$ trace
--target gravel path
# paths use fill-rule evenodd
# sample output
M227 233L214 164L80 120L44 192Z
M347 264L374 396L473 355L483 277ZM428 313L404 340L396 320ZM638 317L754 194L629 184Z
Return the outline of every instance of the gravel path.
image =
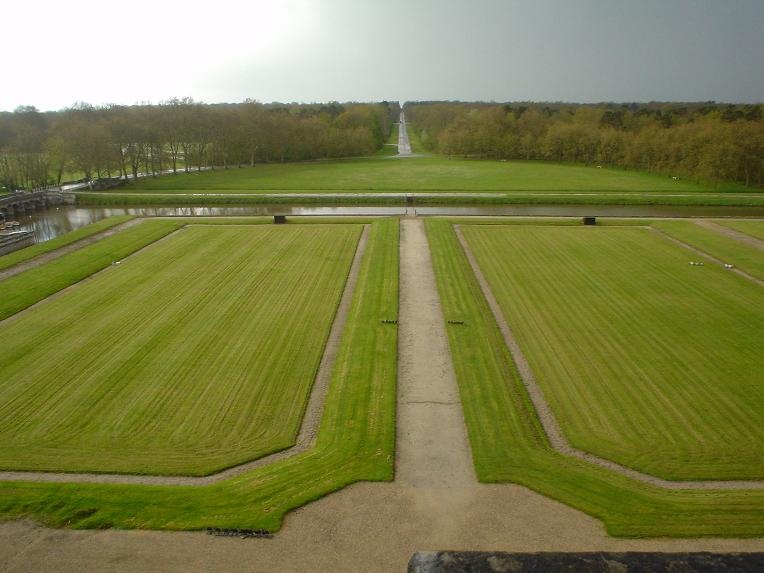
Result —
M672 481L652 476L573 447L562 432L558 423L536 380L532 370L513 334L490 287L458 225L455 225L456 234L499 328L516 365L522 381L526 388L539 418L552 447L563 455L574 457L621 474L641 482L665 489L677 490L692 489L715 490L746 489L764 489L764 481L749 480L745 481L725 480Z
M401 110L400 116L399 131L398 154L400 156L407 156L412 155L412 151L408 135L404 112Z
M19 572L51 570L76 572L89 570L165 572L215 570L265 572L329 571L338 572L380 572L403 571L413 551L444 549L511 551L686 551L750 552L764 550L763 539L616 539L608 536L598 520L520 486L508 484L478 484L474 477L459 404L429 254L420 220L403 220L401 232L401 278L399 328L398 450L395 483L357 483L288 514L283 529L272 539L217 538L200 533L137 531L76 531L41 528L23 520L0 524L0 570Z
M713 221L706 219L693 219L693 222L697 225L728 237L758 249L764 251L764 241L731 228L719 224Z
M295 445L285 450L203 477L81 473L66 473L23 471L0 471L0 481L24 481L47 482L131 484L177 486L202 486L222 481L310 449L315 442L333 365L340 346L341 337L349 311L369 233L369 225L364 225L348 275L343 293L333 321L299 433Z
M39 266L108 237L116 234L126 229L136 225L142 222L143 218L135 218L85 238L79 240L52 251L47 252L8 268L0 271L0 280L2 280Z
M418 219L405 219L401 222L398 390L397 405L396 483L417 488L467 486L476 483L457 384L453 369L443 317L423 222Z

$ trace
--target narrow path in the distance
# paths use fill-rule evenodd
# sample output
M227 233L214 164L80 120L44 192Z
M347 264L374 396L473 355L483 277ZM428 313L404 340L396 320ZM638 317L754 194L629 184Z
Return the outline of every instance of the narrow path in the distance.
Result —
M352 300L369 234L369 225L365 224L359 239L341 298L335 313L322 358L311 391L308 403L295 445L290 448L205 476L162 476L122 474L76 473L21 471L0 471L0 481L16 481L86 483L132 484L172 486L202 486L222 481L310 449L314 446L333 367L340 345L342 335Z
M691 219L697 225L745 244L758 249L764 251L764 241L731 228L719 224L708 219Z
M398 153L399 156L407 156L412 154L412 151L408 135L404 112L401 110L400 117L399 130Z
M711 490L764 489L764 481L754 480L718 480L678 481L668 480L647 474L605 458L583 451L572 446L562 431L559 424L540 387L527 360L511 330L507 321L459 226L454 225L456 234L507 346L517 367L521 379L527 391L550 443L555 450L564 455L576 458L607 469L644 483L665 489L677 490L696 489Z
M126 229L141 223L145 219L141 218L135 218L97 233L51 251L44 253L32 258L0 271L0 280L14 276L32 268L37 267L84 247L116 234Z

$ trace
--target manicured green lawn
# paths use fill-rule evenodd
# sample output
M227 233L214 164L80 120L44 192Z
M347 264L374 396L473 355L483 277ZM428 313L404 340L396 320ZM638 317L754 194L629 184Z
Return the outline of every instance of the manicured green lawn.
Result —
M655 221L651 225L673 237L693 246L719 259L725 263L731 264L764 281L764 253L755 247L721 234L713 230L701 227L690 221ZM688 251L687 253L690 260L699 260L698 256Z
M649 536L764 536L764 492L759 490L743 491L669 491L646 485L596 466L557 454L549 446L495 322L449 221L429 220L427 228L445 319L465 321L462 325L448 324L447 329L477 475L482 482L516 482L600 518L611 535L636 537ZM588 233L589 229L569 229L569 231ZM629 412L629 404L618 404ZM741 288L733 287L739 295Z
M358 225L192 226L102 274L61 297L0 328L4 343L0 349L0 469L119 472L159 474L204 474L293 445L361 229Z
M0 300L0 321L61 290L101 270L178 229L185 224L182 219L146 220L136 226L70 253L40 266L29 269L19 274L0 281L0 290L3 296Z
M116 527L121 528L199 529L210 526L278 529L286 512L356 481L391 480L393 474L397 327L380 320L397 318L398 264L398 220L387 219L374 221L328 393L316 447L312 450L212 486L194 487L168 487L0 482L0 516L7 518L28 517L49 525L82 528Z
M598 169L594 167L527 161L496 161L456 159L428 156L396 161L383 158L258 165L253 168L238 168L144 179L121 188L116 192L209 193L243 193L317 191L496 191L667 192L721 192L712 187L647 173L613 169ZM751 191L741 186L731 185L720 191Z
M764 220L738 220L720 219L714 221L718 224L746 234L759 239L764 240Z
M686 251L643 228L595 228L463 226L464 233L564 432L575 447L667 479L760 479L764 477L764 406L760 373L764 367L764 309L761 304L761 288L715 265L690 267Z
M93 235L127 221L134 217L130 215L110 217L75 230L45 242L36 244L7 254L0 257L0 270L7 268L40 255L57 249Z

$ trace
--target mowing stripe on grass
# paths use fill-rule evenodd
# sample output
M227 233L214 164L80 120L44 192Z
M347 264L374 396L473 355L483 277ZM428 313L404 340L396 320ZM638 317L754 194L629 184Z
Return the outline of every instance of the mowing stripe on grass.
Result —
M132 215L110 217L75 230L50 240L27 247L2 256L0 256L0 271L14 267L14 273L0 272L0 280L22 271L16 266L25 261L35 262L35 266L93 242L111 235L127 227L127 223L134 219ZM54 250L56 255L42 259L39 255L48 254L52 255ZM72 246L69 250L62 247ZM24 267L23 270L30 267Z
M463 227L462 230L548 401L572 446L666 480L761 480L763 468L760 443L762 407L760 387L761 339L757 334L764 325L759 299L760 287L715 266L688 267L686 252L642 228Z
M729 268L725 265L729 264L704 251L675 237L663 230L655 226L650 226L649 229L657 233L665 239L706 259L736 274L761 286L764 286L764 281L740 269L734 267Z
M202 475L293 446L362 228L355 225L331 226L257 226L190 227L31 313L2 329L10 342L0 349L0 437L0 465L3 469L180 475Z
M181 227L185 224L183 220L162 220L160 221L146 221L107 238L71 252L44 265L29 269L24 272L0 281L0 286L3 296L0 300L0 321L1 321L65 288L78 282L157 241Z
M712 257L729 264L760 280L764 280L764 256L758 248L702 227L689 220L655 220L650 222L650 226Z
M730 489L764 489L764 481L751 480L673 481L663 479L644 473L573 447L561 431L560 426L535 379L531 368L512 332L492 291L459 227L455 226L456 234L509 350L552 447L563 455L571 456L622 474L636 480L666 489L705 489L709 490Z
M357 246L356 251L328 338L295 445L288 449L205 476L198 477L186 476L164 476L86 473L64 473L21 471L0 471L0 481L25 481L71 483L102 483L158 485L185 485L200 486L222 481L313 448L315 443L331 374L340 345L342 335L357 281L361 263L368 241L369 225L366 225Z

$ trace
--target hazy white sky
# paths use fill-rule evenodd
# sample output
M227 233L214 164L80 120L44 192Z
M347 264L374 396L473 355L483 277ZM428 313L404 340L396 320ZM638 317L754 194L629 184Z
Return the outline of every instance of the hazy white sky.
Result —
M127 0L4 0L1 5L4 79L0 85L0 110L10 110L20 105L34 105L43 110L64 108L79 100L91 103L132 103L187 96L204 101L312 101L452 99L470 100L621 101L673 100L764 101L764 0L481 0L465 1L419 0Z

